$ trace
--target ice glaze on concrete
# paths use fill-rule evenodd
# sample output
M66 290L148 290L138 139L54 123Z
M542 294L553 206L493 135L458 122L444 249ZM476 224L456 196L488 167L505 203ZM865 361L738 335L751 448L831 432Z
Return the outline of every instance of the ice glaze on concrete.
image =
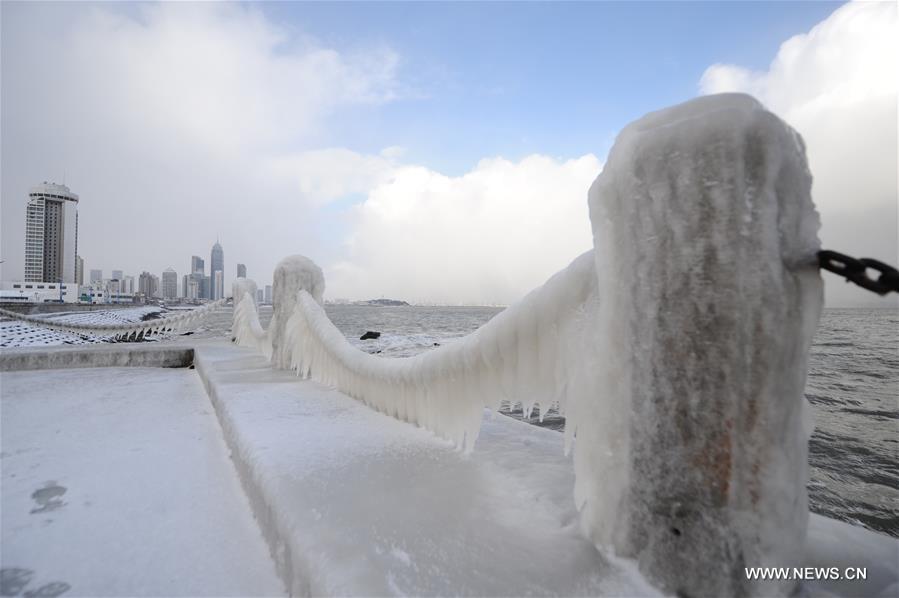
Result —
M0 371L42 370L80 368L115 367L151 367L172 368L187 367L193 363L193 350L190 346L169 344L158 346L139 344L120 344L116 345L100 345L88 347L42 347L0 350Z
M40 596L257 596L285 595L232 465L215 414L193 369L106 368L3 373L0 377L2 445L2 556L4 590L39 591Z

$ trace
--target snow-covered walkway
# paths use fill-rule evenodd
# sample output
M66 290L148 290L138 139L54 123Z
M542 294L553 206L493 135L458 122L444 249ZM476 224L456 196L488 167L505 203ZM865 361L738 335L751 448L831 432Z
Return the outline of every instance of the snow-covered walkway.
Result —
M228 454L217 420L196 373L192 370L133 367L4 372L0 376L2 406L2 540L3 595L20 595L16 589L42 596L232 596L284 595L283 589Z

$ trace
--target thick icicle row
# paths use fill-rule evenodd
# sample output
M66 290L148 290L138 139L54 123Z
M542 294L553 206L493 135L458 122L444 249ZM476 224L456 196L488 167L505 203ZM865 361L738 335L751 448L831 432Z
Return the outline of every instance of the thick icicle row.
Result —
M143 322L103 325L98 325L56 322L48 319L25 315L0 308L0 315L52 330L69 334L88 336L108 337L125 340L136 340L155 335L174 333L192 328L216 309L224 305L231 298L225 298L205 305L197 309L155 320Z
M232 334L233 340L240 346L255 348L269 359L272 353L272 346L270 336L262 327L259 320L256 303L250 292L246 291L240 300L236 302L233 315Z
M587 304L595 297L596 287L592 252L587 252L517 304L503 311L474 333L427 353L407 358L385 358L369 354L351 345L328 318L321 305L305 290L299 290L296 307L286 324L286 342L290 352L290 366L300 375L334 387L381 412L428 429L466 451L471 451L479 432L484 407L497 409L503 400L521 404L530 413L538 403L543 412L554 403L564 409L566 393L571 383L584 378L573 371L584 362L575 356L577 344L568 342L577 332ZM242 321L251 320L241 312ZM250 303L245 299L245 309L249 310ZM242 324L245 331L253 325Z

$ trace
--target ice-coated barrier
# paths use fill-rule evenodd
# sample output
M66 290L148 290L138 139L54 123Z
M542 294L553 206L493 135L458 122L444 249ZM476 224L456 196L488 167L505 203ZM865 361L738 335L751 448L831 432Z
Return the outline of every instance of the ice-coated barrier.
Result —
M745 577L744 566L799 566L807 523L807 442L810 429L804 394L808 352L824 300L817 262L819 218L810 196L811 179L802 142L797 133L747 95L707 96L649 115L623 129L589 194L600 302L593 334L598 379L589 399L569 410L578 424L578 442L590 438L576 454L577 495L586 529L596 540L638 560L642 571L666 590L682 595L763 595L790 593L795 581L753 583ZM614 429L591 424L610 415L620 421ZM610 462L609 452L628 456Z
M172 334L193 328L207 316L217 309L225 305L231 298L227 297L204 305L198 308L169 315L165 317L144 322L104 325L83 324L58 322L48 318L43 318L26 315L0 308L0 315L52 330L77 335L89 335L117 339L138 340L151 335Z
M823 300L817 261L819 219L812 203L804 147L797 133L747 95L707 96L648 115L623 129L588 195L595 247L470 336L414 358L386 359L354 349L328 319L321 305L324 282L320 268L298 255L283 260L275 273L274 316L268 332L261 330L254 304L246 293L235 311L236 341L270 351L272 364L332 386L388 415L422 426L470 451L477 437L483 408L508 400L544 410L554 403L566 414L566 446L574 452L575 498L584 531L598 547L636 560L642 572L663 591L685 596L790 594L794 581L750 581L744 566L792 566L801 557L807 522L807 406L803 397L808 350Z
M122 345L104 345L69 347L33 347L0 352L0 372L15 371L110 367L149 367L178 368L191 366L194 358L194 350L190 347L166 345L158 346L137 344L123 347Z

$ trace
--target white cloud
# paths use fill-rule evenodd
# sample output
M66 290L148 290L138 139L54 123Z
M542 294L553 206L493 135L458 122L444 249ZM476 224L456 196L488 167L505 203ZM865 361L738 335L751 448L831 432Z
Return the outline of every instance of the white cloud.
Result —
M352 194L364 194L380 184L388 181L398 166L397 160L403 154L400 147L385 148L379 155L370 155L358 153L345 148L330 148L314 150L287 155L271 160L269 165L271 174L278 178L292 181L292 185L309 201L319 205Z
M3 5L2 165L3 279L22 276L25 195L29 187L43 180L61 180L66 173L68 185L81 195L79 249L89 268L161 271L171 264L182 274L192 253L207 255L217 233L225 248L227 282L239 260L263 283L282 256L300 251L316 255L314 207L343 192L360 192L383 180L379 171L391 168L394 149L381 156L363 156L344 150L311 150L328 144L328 124L342 109L391 101L397 97L399 56L384 46L360 48L358 52L345 52L280 29L252 5L212 3L108 4L8 4Z
M365 202L352 210L347 260L327 269L329 297L377 297L386 295L405 300L460 303L506 303L515 301L593 245L586 199L587 189L602 167L593 154L565 162L534 154L516 163L500 158L482 160L473 170L459 177L448 177L423 167L411 166L396 168L391 179L372 190Z
M899 27L895 2L854 2L841 7L807 33L787 39L766 71L753 72L739 66L718 64L708 67L699 84L703 93L735 91L750 92L797 129L806 142L810 167L814 178L813 195L822 216L822 241L827 248L895 263L899 257L899 234L897 228L897 93L899 89ZM827 274L827 297L829 305L871 302L874 296L843 284Z

